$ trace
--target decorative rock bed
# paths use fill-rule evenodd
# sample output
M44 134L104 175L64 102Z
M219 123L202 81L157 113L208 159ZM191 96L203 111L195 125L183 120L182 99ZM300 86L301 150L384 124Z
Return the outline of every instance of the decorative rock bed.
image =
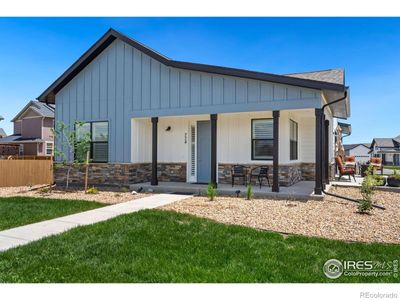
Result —
M120 203L144 197L147 194L131 194L128 190L122 189L101 189L98 193L94 194L88 194L83 191L83 188L78 189L72 187L67 191L59 189L54 189L48 192L47 191L48 187L42 188L39 186L29 187L23 186L25 187L14 187L0 188L0 197L8 197L21 196L56 199L77 200L95 201L100 203L113 204Z
M357 213L357 204L329 196L322 201L291 201L266 199L246 200L238 198L217 197L217 201L211 202L205 197L196 197L165 206L163 209L192 214L201 217L209 218L222 223L242 225L264 230L276 231L282 233L303 235L348 241L394 243L400 243L400 194L383 191L376 191L374 199L377 203L384 206L386 210L373 209L370 215ZM357 199L361 198L358 188L348 187L335 187L329 191Z

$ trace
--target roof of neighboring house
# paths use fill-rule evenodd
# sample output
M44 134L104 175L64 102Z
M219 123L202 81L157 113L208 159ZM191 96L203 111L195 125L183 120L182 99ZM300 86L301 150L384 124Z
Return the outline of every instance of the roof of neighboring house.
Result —
M218 66L178 61L172 60L148 47L124 35L113 29L109 29L103 36L54 82L37 98L40 101L48 103L55 103L55 94L59 91L116 39L121 40L167 66L184 69L219 74L272 82L309 88L322 90L326 90L343 93L346 89L344 82L344 74L341 81L340 69L330 71L310 72L309 74L315 73L320 75L308 75L309 79L304 75L295 74L287 75L280 75L268 73L258 72L241 69L230 68Z
M374 138L372 143L371 146L375 144L377 145L375 146L386 148L394 148L399 147L400 141L400 140L397 140L397 138Z
M3 128L0 128L0 138L3 138L7 136L7 135Z
M360 145L365 147L369 149L371 144L367 143L360 143L356 144L346 144L342 145L344 146L344 149L345 151L353 149Z
M287 76L313 80L327 82L344 85L345 84L345 80L344 69L342 68L338 68L336 69L332 69L317 71L298 73L285 74Z
M11 135L0 139L0 144L17 143L24 143L39 142L43 142L43 140L39 138L22 138L21 135Z
M54 113L55 109L54 106L48 104L33 100L32 100L27 103L27 104L11 121L13 122L19 119L28 109L32 109L33 110L40 115L44 117L54 118Z

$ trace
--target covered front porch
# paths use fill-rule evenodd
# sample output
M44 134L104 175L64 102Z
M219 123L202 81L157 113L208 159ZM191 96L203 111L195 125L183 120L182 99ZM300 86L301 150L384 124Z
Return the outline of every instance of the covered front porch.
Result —
M209 182L218 187L219 192L225 194L235 194L239 190L243 194L245 190L246 180L236 180L234 188L231 185L233 169L237 164L246 168L246 178L257 167L267 168L270 187L265 180L261 190L253 179L254 194L289 198L294 195L306 198L322 194L322 185L329 182L329 167L333 157L332 117L320 113L321 109L298 109L277 111L229 113L137 118L131 118L131 162L137 164L151 164L151 179L149 183L140 182L130 186L135 190L141 187L155 191L199 193ZM326 134L326 145L323 149L320 134ZM326 168L319 172L324 158ZM324 128L320 127L322 115ZM320 157L323 151L325 158Z
M286 187L281 187L279 192L273 192L271 187L266 186L261 188L257 186L252 187L255 198L281 199L292 200L292 199L301 200L322 200L324 196L314 194L314 181L301 181L293 185ZM207 190L207 184L196 184L184 182L159 182L158 185L153 185L149 182L146 183L139 183L130 185L130 189L136 191L140 191L160 193L173 193L182 194L205 195ZM246 186L242 185L234 185L233 187L229 184L218 184L217 189L218 195L244 197L246 196Z

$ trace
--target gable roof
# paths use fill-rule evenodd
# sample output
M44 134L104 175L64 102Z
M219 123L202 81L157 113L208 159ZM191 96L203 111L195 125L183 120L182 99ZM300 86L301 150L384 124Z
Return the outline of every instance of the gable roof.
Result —
M369 149L370 148L370 144L368 143L359 143L357 144L344 144L343 146L345 151L353 149L359 146L363 146Z
M3 138L7 136L7 135L3 128L0 128L0 138Z
M371 146L375 144L377 145L375 146L386 148L395 148L399 147L400 141L397 140L397 138L374 138L372 143Z
M346 88L343 81L342 83L324 81L322 76L316 79L306 78L301 78L297 76L278 75L274 74L218 66L178 61L172 60L148 47L124 35L113 29L110 29L91 47L73 64L43 92L37 99L42 102L51 103L55 103L55 95L82 70L116 39L121 40L167 66L178 68L239 77L259 80L309 88L323 90L329 90L339 92L344 92Z
M54 107L45 103L44 103L37 101L32 100L27 103L27 104L11 121L11 122L15 122L17 120L29 109L31 109L41 116L44 117L54 118Z
M287 76L312 80L328 82L338 84L344 85L345 83L344 69L342 68L336 68L338 69L333 69L317 71L298 73L285 74Z

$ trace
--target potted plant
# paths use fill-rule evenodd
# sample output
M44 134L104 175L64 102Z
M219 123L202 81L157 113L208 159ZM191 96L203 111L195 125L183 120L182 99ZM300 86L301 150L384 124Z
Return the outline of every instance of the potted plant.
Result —
M393 175L388 176L387 180L387 184L392 187L400 187L400 174L397 174L397 172L395 169Z

